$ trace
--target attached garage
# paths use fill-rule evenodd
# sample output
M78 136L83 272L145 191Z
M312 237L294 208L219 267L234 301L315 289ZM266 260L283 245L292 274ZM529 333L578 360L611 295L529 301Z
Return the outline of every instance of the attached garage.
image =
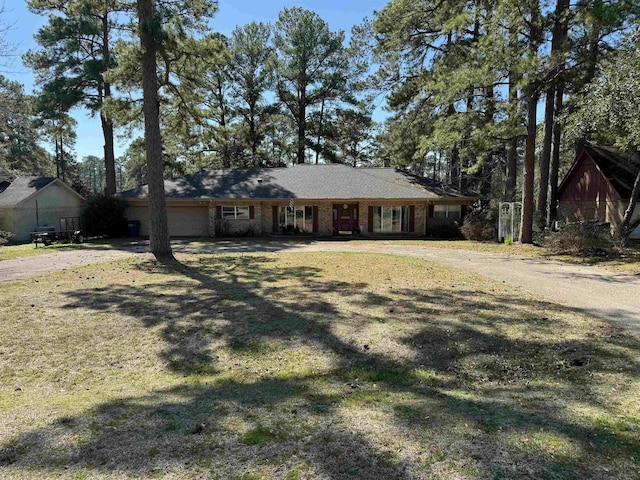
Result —
M185 207L168 206L167 210L168 218L169 232L172 237L199 237L208 235L208 207L193 206Z
M196 205L191 204L183 206L168 205L167 208L169 231L171 237L197 237L208 236L208 220L209 212L208 205ZM127 212L127 216L128 220L137 220L141 222L140 235L145 236L149 236L149 211L146 202L143 204L129 205Z

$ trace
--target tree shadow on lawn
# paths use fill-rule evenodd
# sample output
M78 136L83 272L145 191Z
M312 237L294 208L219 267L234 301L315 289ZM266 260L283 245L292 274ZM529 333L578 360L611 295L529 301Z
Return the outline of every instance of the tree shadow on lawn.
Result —
M169 370L189 376L185 384L139 397L105 403L79 416L60 418L55 424L20 435L0 449L0 465L39 470L90 469L106 474L114 470L134 475L148 475L168 467L192 473L202 470L239 475L259 464L261 468L310 469L311 473L332 478L419 478L467 468L480 477L561 478L601 478L598 460L617 456L631 458L627 465L637 469L640 449L635 431L612 430L571 416L566 404L582 404L612 414L599 390L599 376L610 373L637 379L639 342L611 328L606 342L587 338L549 340L533 335L538 329L551 331L559 325L543 313L560 307L504 294L442 289L404 289L385 294L366 292L367 284L325 280L319 267L273 267L266 256L235 257L231 265L207 258L163 265L151 262L140 265L144 272L169 276L143 285L120 285L69 292L68 309L114 310L151 328L159 327L165 348L161 355ZM290 345L305 345L332 359L332 367L324 371L253 376L228 375L230 366L217 361L218 349L269 360ZM381 322L371 314L371 308L386 308L390 321L413 326L406 333L396 332L398 342L411 350L411 358L396 357L378 348L374 337L366 347L336 334L335 325L353 320L354 312L338 308L330 299L335 295L345 296L359 309L358 321ZM544 446L533 446L527 451L514 446L511 436L541 431L576 446L570 455L563 456ZM361 425L348 417L350 409L378 412L384 419ZM532 338L509 336L503 329L531 327ZM399 452L393 436L408 453ZM522 403L534 393L535 401ZM286 281L281 287L268 284Z

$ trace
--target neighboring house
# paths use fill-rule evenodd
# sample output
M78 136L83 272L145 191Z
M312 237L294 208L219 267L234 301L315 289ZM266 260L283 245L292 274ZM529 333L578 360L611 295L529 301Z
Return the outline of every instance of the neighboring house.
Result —
M629 157L621 154L617 149L610 147L599 147L587 144L582 151L576 158L572 166L559 187L558 194L558 220L567 222L583 220L597 220L610 223L613 228L621 222L630 199L634 181L640 169L640 165L633 163ZM636 205L632 220L640 216L640 205ZM631 233L631 238L640 238L640 227Z
M173 181L165 181L170 236L213 236L231 233L263 235L300 232L322 235L361 233L366 234L409 234L422 235L436 232L444 226L459 223L475 199L441 183L390 168L355 168L341 164L315 165L302 164L289 168L243 169L228 169L201 171ZM149 235L147 185L124 192L120 196L128 202L128 219L141 221L141 235Z
M11 181L0 182L0 230L8 231L14 234L12 241L28 241L31 233L39 227L49 227L58 231L60 227L59 220L65 217L79 217L85 199L70 187L57 178L51 177L18 177Z

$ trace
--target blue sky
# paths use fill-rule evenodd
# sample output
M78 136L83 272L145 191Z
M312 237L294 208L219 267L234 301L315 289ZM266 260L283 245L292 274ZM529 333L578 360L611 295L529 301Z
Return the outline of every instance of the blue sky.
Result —
M278 14L285 7L299 6L316 12L328 23L331 30L344 30L348 33L353 25L360 23L364 17L371 17L374 10L380 10L389 0L299 0L295 1L275 0L220 0L218 13L211 23L212 30L228 35L238 25L242 25L254 20L274 23ZM0 68L0 73L9 78L24 83L26 93L32 93L35 87L33 73L21 63L20 56L28 50L38 48L33 36L48 19L29 12L23 0L7 0L5 4L5 12L2 17L3 22L12 26L6 36L6 41L15 46L13 60L11 65ZM102 156L103 140L99 118L90 116L86 110L78 109L72 112L78 122L76 152L79 159L87 155ZM116 156L121 155L129 142L116 140Z

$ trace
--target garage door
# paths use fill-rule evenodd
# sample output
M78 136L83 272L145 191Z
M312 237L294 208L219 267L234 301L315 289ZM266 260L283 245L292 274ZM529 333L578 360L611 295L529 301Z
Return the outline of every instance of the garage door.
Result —
M183 237L187 236L191 237L208 236L208 207L167 207L169 230L170 236L175 237Z

